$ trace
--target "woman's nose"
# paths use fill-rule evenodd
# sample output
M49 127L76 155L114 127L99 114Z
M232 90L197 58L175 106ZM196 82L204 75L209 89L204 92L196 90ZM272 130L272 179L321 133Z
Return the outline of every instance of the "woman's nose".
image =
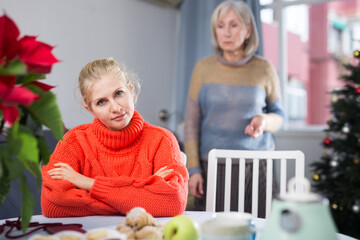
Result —
M114 100L111 104L111 111L114 112L120 112L121 108L119 104L115 101Z
M230 26L227 26L225 29L225 35L227 36L231 36L231 30Z

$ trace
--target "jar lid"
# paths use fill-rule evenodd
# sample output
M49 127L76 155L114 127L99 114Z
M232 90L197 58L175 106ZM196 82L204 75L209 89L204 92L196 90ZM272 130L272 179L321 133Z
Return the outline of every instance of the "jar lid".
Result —
M319 202L321 201L321 197L317 194L310 191L310 183L308 179L306 178L299 178L293 177L295 178L290 179L288 185L288 192L279 196L280 200L289 201L302 202L306 203L307 202Z
M202 234L209 236L236 236L248 233L250 228L250 224L252 217L252 215L248 213L232 212L220 212L214 214L212 219L205 222L201 225Z

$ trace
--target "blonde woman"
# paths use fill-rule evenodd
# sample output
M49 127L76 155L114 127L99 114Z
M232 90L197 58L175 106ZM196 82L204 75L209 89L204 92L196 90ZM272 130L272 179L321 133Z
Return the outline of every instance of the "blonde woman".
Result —
M195 196L196 210L205 210L205 198L207 162L208 153L212 148L227 149L258 150L269 150L274 149L274 141L271 132L277 131L282 125L284 114L281 104L280 90L278 77L274 68L267 60L255 55L258 45L258 35L252 12L245 3L240 1L225 1L218 5L212 14L211 21L212 42L217 54L199 61L194 68L189 89L185 120L185 151L187 155L189 174L190 172L189 188L191 195ZM219 197L216 202L218 212L223 209L223 203ZM251 196L247 193L246 202L246 212L251 210L249 198ZM232 210L236 210L236 191L232 199ZM265 179L265 166L261 165L262 178ZM247 188L251 185L251 178L246 179ZM222 165L218 168L221 175L224 169ZM248 172L252 166L250 162L247 166ZM218 186L223 189L223 182ZM223 194L220 188L218 194Z
M138 81L112 58L93 61L86 65L79 74L79 86L84 102L84 106L94 117L93 122L75 127L66 133L63 140L59 142L47 165L42 168L43 183L41 200L42 214L48 217L61 217L95 215L123 215L135 207L142 207L154 216L174 216L183 213L186 206L188 186L188 173L185 166L181 161L179 145L173 134L165 129L151 125L143 120L141 116L134 107L140 88Z

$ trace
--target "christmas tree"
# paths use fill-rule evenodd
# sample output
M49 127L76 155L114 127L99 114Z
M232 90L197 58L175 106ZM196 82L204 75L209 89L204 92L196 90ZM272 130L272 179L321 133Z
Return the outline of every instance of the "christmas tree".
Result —
M329 199L332 214L335 222L340 233L352 236L358 238L360 237L360 51L354 51L355 62L351 64L344 64L347 73L340 77L344 82L344 86L340 89L331 92L331 119L327 122L328 126L325 130L326 136L323 142L325 150L320 160L311 165L314 171L313 178L313 185L316 191L325 197Z

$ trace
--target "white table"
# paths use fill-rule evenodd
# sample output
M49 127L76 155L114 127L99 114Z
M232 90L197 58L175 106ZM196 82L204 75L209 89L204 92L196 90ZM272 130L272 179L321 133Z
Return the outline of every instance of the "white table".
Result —
M94 216L80 217L58 218L47 218L41 215L34 215L31 220L31 222L48 223L58 223L60 222L64 224L79 223L83 225L83 230L89 230L97 228L106 227L115 228L119 222L125 221L125 216ZM204 222L212 218L214 213L208 212L204 212L188 211L183 214L188 216L194 220L201 225ZM266 220L258 218L259 219L255 219L255 226L259 229L263 229L266 224ZM338 239L341 240L355 240L355 239L338 233ZM158 221L163 224L165 224L172 218L157 218ZM6 239L4 233L8 229L4 229L6 230L0 235L0 239ZM13 231L12 234L13 235L21 234L21 231ZM17 239L23 240L28 239L29 236ZM5 219L0 221L0 225L4 223ZM44 232L39 232L39 231L35 233L47 234ZM260 239L259 238L259 234L257 234L256 240ZM9 220L16 220L16 218L8 219Z

